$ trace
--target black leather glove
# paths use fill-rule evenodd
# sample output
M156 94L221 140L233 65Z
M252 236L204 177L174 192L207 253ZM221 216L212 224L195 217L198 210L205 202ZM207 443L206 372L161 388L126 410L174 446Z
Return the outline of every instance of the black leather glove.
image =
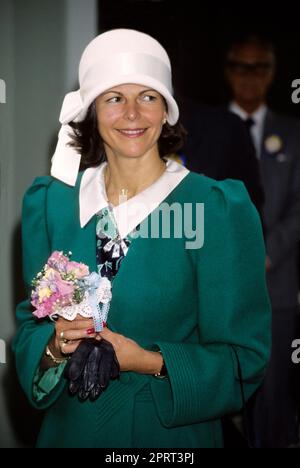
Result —
M102 339L101 341L94 340L94 346L87 359L83 373L83 383L79 391L79 395L80 399L84 400L88 398L93 401L97 399L104 390L108 387L110 379L114 379L118 377L120 373L119 365L115 353L113 346L106 340Z
M114 380L120 376L120 368L119 363L116 356L115 351L111 343L104 339L100 340L100 345L103 353L106 357L107 361L110 362L110 379ZM104 362L101 363L104 365Z
M93 339L85 339L79 346L70 359L66 367L65 374L70 380L69 389L72 394L78 393L78 397L82 400L89 398L94 402L108 386L110 379L116 379L120 374L120 370L113 346L107 341L103 339L100 341Z
M66 366L64 372L65 377L69 380L69 390L72 395L76 394L79 390L83 384L83 373L86 362L89 355L93 348L92 340L88 339L82 341L74 353L73 353Z

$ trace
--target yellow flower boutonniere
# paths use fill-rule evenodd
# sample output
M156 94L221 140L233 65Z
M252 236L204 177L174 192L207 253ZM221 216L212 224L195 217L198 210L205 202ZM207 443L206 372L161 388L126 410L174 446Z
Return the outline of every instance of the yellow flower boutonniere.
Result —
M270 154L275 154L277 155L283 148L283 142L281 138L279 136L274 134L269 136L265 139L265 143L264 143L266 151Z

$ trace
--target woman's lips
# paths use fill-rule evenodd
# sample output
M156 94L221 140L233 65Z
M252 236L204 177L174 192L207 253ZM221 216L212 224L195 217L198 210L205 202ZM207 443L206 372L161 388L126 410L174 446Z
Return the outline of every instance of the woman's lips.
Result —
M147 129L118 129L118 132L125 136L129 138L136 138L141 136L145 133Z

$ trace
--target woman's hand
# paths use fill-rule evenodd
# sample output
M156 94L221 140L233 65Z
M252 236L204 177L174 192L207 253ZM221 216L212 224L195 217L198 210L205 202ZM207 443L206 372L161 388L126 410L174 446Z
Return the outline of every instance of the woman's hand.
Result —
M69 321L63 318L58 319L55 324L55 333L49 345L51 350L56 357L61 357L67 354L72 354L77 348L83 339L88 338L95 338L96 334L94 328L94 324L92 319L86 319L79 315L72 321Z
M145 350L134 341L120 334L112 332L106 326L99 335L103 338L111 343L114 348L120 367L121 371L131 371L148 374L154 374L160 371L163 363L163 359L160 353Z

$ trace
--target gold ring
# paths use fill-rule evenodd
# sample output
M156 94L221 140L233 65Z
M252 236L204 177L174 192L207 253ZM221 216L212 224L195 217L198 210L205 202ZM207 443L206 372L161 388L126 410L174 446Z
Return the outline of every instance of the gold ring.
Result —
M60 334L60 339L63 340L64 338L64 331L61 331Z
M61 352L64 353L64 350L63 352L65 345L66 347L67 342L63 341L62 343L61 341Z

